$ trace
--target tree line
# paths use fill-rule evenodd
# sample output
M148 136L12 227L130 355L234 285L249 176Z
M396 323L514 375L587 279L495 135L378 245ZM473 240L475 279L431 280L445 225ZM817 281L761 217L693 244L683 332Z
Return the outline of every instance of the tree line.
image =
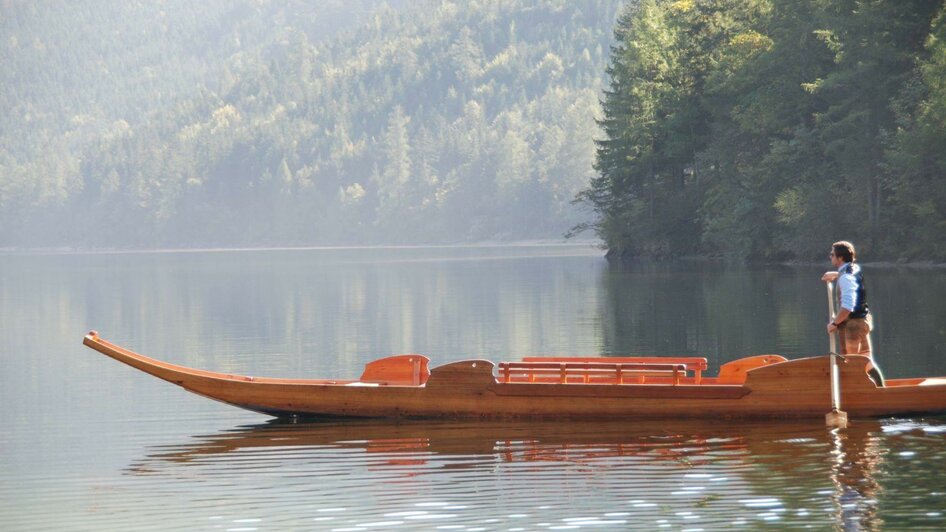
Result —
M616 23L602 102L601 134L596 143L595 176L578 198L594 210L594 220L574 230L592 229L604 240L612 257L724 255L764 261L821 259L831 242L844 237L858 243L860 254L875 259L946 260L946 10L939 0L797 0L643 0L623 8Z

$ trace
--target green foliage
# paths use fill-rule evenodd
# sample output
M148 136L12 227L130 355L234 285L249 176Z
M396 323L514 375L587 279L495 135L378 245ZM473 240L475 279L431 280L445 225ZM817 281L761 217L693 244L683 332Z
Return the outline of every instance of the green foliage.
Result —
M726 253L753 259L818 259L825 243L844 237L858 242L866 256L946 260L946 150L946 53L942 1L803 0L798 2L714 0L669 1L651 0L627 7L618 19L608 73L610 84L604 99L603 138L597 143L596 176L578 198L592 205L598 216L592 226L616 255Z
M887 153L887 160L892 172L896 171L900 178L890 181L895 214L903 219L892 236L910 256L925 260L942 260L946 254L946 183L946 110L946 8L940 8L926 42L927 58L919 63L912 82L906 84L896 110L900 118L898 130Z
M11 2L0 16L0 101L6 113L0 120L0 246L145 246L271 245L440 241L556 237L578 220L579 212L570 202L593 172L595 118L611 29L621 0L555 0L443 1L319 0L317 10L311 2L256 0L169 1L160 3L91 1L49 9L30 2Z

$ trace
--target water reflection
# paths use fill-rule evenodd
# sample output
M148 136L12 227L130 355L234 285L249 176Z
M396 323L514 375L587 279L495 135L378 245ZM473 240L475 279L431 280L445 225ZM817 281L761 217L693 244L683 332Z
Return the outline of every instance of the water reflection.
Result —
M818 281L825 265L772 266L750 268L718 262L694 261L614 264L602 272L600 283L603 353L632 355L651 354L662 356L706 356L713 367L734 359L755 354L778 353L790 359L826 353L827 341L823 331L826 315L822 282ZM868 265L871 282L871 308L875 316L875 329L872 334L875 356L887 374L897 377L944 374L943 346L946 342L946 329L929 324L945 311L946 276L942 270L897 268ZM916 309L923 309L918 319Z
M289 422L275 419L262 424L245 426L215 434L195 436L196 443L164 448L148 457L156 460L186 463L208 455L217 455L269 448L305 448L329 446L362 450L367 453L452 455L491 456L503 462L586 462L601 458L648 455L660 460L675 460L692 465L700 460L698 456L709 449L709 441L714 440L714 449L746 449L748 436L759 430L773 430L772 425L750 425L723 437L714 424L663 422L610 423L592 422L534 423L414 421L358 420L331 422ZM677 443L689 442L685 448L678 448Z
M368 522L409 525L423 519L461 528L489 525L534 527L608 525L627 527L699 527L828 524L842 530L878 530L884 523L878 509L885 448L908 432L885 432L883 422L859 421L850 428L832 432L819 423L638 422L634 423L399 423L368 421L293 424L274 421L195 437L186 443L157 447L126 471L133 476L188 478L213 483L217 477L231 478L235 473L292 478L281 489L292 489L292 482L321 483L324 506L309 509L313 519L330 520L334 526L365 527ZM591 486L590 499L573 499ZM361 496L346 497L356 485Z
M880 530L882 522L878 515L878 499L881 489L876 477L883 464L882 450L878 430L860 423L856 423L844 430L833 430L829 432L834 461L831 467L831 477L836 487L833 499L835 510L835 520L839 528L846 530Z
M388 528L539 529L593 527L652 529L796 527L943 528L946 517L946 432L940 419L859 424L833 438L819 425L652 424L436 425L338 424L286 426L269 424L222 430L260 419L255 415L189 394L87 350L78 341L92 327L139 352L189 366L247 374L298 377L358 377L365 362L382 355L413 351L429 354L436 365L473 356L512 361L524 356L638 354L706 356L712 365L753 353L778 352L790 358L824 351L824 302L819 267L751 269L680 263L612 270L596 250L544 249L313 250L204 253L35 256L0 254L0 450L0 518L7 529L379 529ZM938 319L946 309L946 277L941 270L871 269L871 305L877 314L875 346L889 378L946 374L946 330Z

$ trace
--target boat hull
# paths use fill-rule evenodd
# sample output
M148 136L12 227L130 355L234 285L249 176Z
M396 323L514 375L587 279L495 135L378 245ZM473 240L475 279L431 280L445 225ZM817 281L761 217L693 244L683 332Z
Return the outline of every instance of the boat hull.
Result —
M353 381L260 378L199 370L162 362L122 348L91 333L84 338L85 345L119 361L205 397L275 417L428 418L473 419L588 419L607 420L661 418L822 418L831 409L828 356L821 356L776 363L748 371L743 384L717 384L710 377L700 384L581 384L497 382L494 363L484 360L465 360L434 368L423 385L383 385ZM922 380L892 381L885 387L877 387L867 376L869 361L866 357L848 357L841 366L841 407L852 417L872 417L905 414L946 412L946 378L943 384L921 384Z

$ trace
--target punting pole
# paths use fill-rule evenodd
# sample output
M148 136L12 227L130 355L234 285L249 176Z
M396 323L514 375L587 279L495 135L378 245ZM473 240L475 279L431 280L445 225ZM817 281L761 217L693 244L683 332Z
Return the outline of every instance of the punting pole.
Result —
M847 413L841 410L840 391L840 383L838 361L839 357L838 350L838 334L836 330L834 333L829 334L829 344L830 350L829 357L831 389L831 411L827 413L825 417L827 426L834 428L847 428ZM834 287L834 283L830 281L826 282L829 314L829 319L833 322L836 316L835 308Z

